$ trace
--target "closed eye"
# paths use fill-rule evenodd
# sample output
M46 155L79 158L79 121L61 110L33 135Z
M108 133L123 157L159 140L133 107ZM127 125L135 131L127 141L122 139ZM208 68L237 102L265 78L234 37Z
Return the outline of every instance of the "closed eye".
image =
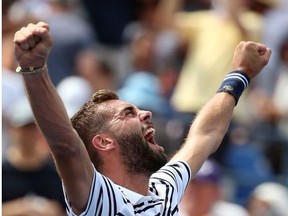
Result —
M136 114L136 112L134 108L132 107L129 107L125 108L125 116L135 116Z

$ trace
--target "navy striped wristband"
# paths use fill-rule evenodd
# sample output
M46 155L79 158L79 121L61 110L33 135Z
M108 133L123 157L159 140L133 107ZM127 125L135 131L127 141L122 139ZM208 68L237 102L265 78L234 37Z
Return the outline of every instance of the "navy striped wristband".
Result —
M222 83L217 91L217 93L222 92L226 92L232 95L235 99L235 107L237 104L239 99L243 92L248 86L250 82L250 80L249 78L244 72L240 71L233 71L228 74L225 77Z

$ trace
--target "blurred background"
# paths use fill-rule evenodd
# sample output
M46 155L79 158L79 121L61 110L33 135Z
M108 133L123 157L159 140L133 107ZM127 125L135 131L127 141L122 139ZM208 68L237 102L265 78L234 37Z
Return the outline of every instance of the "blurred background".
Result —
M70 117L98 89L108 88L116 91L121 99L134 104L140 108L152 111L158 143L165 147L166 153L170 156L178 150L186 136L190 125L197 112L215 93L224 77L230 70L230 65L235 47L242 40L251 40L265 44L272 49L271 60L260 75L252 81L249 87L242 96L235 110L229 130L217 152L212 155L207 162L212 164L206 173L192 181L180 209L184 215L197 216L210 215L214 216L233 215L269 216L288 216L288 43L288 0L115 0L2 0L2 7L2 189L2 215L17 215L16 209L25 209L28 215L48 215L48 208L52 215L63 215L64 209L61 184L58 177L45 141L35 124L25 93L21 77L14 72L17 66L13 54L13 38L16 31L31 22L43 21L49 24L54 43L48 62L50 76L64 102ZM208 182L209 188L200 186L199 182ZM202 195L204 205L200 208L199 200ZM198 206L199 211L193 210L193 205ZM208 191L214 191L212 196Z

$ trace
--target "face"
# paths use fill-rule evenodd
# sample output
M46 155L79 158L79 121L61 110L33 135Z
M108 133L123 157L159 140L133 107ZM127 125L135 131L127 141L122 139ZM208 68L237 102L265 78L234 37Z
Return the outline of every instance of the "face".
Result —
M151 121L152 114L148 111L139 110L138 108L128 103L123 102L118 100L114 101L117 108L114 117L112 121L112 128L115 132L115 135L121 150L122 158L130 173L144 173L150 175L167 163L167 158L162 147L157 144L154 137L155 133L155 130Z

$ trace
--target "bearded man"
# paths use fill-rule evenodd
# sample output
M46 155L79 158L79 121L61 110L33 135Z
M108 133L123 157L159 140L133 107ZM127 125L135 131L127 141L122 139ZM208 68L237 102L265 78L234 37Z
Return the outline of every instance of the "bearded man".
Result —
M40 22L20 29L15 35L14 39L16 60L19 66L16 71L22 75L33 112L38 125L47 140L63 183L68 215L106 215L110 216L121 215L178 215L178 205L189 182L195 175L209 155L217 149L227 131L231 118L233 110L244 90L248 85L251 78L255 77L269 61L271 50L264 45L252 42L240 42L236 48L232 63L232 72L227 75L217 92L198 114L191 127L188 136L180 150L167 162L164 150L154 139L155 131L152 122L152 112L141 110L132 104L119 100L116 94L108 90L99 90L72 118L72 124L58 94L50 80L46 60L52 46L52 39L49 31L49 27L46 23Z

